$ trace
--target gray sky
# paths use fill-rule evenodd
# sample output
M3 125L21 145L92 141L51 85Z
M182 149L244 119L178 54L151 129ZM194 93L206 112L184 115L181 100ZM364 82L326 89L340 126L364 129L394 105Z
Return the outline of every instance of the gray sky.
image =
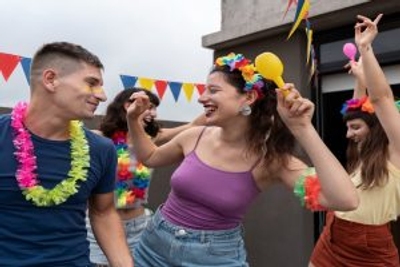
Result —
M201 48L201 36L218 31L220 27L220 0L70 0L66 1L44 0L0 0L1 17L0 30L1 35L0 52L31 57L38 47L44 43L56 41L67 41L77 43L99 56L105 66L104 81L109 100L123 87L118 75L123 74L178 82L197 83L204 83L212 62L212 50ZM198 94L196 90L190 103L182 91L177 103L174 99L168 87L159 110L159 119L185 121L190 120L204 109L197 103ZM21 65L19 65L6 83L0 75L0 106L12 106L18 101L28 99L29 89ZM106 104L102 104L98 113L104 113Z

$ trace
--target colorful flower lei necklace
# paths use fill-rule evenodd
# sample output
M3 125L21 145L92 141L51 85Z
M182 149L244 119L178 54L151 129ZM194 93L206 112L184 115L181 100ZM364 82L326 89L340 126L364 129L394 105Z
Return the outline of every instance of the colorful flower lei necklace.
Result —
M13 143L16 149L15 155L18 162L18 168L16 172L16 178L19 186L27 200L32 201L35 206L47 206L58 205L64 202L71 196L77 193L79 188L78 181L86 181L88 169L90 165L90 159L88 142L85 136L81 121L71 121L69 126L71 143L71 168L68 174L68 178L59 183L52 189L46 189L40 185L35 172L37 168L36 158L34 154L34 148L29 131L23 125L28 104L20 101L14 108L11 115L12 120L11 125L14 131L14 136Z
M116 148L118 157L117 177L117 181L115 191L117 202L116 204L118 208L126 207L126 206L134 203L138 199L145 199L146 190L150 183L150 170L140 162L136 162L135 166L131 166L131 160L129 151L127 143L127 132L123 131L118 131L113 134L112 139Z

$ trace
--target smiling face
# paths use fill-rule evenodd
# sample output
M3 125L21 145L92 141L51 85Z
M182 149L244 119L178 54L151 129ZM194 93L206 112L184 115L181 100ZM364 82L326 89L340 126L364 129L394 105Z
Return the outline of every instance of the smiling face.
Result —
M152 103L151 102L149 109L144 112L143 117L143 122L144 126L145 126L150 123L154 121L154 120L157 116L157 107Z
M246 94L240 94L237 89L226 81L222 72L214 72L209 75L204 93L203 93L199 99L199 103L203 105L208 124L215 125L220 125L222 122L231 120L240 116L240 108L247 102Z
M370 131L370 129L365 121L359 118L355 118L357 119L348 120L346 123L347 129L346 138L347 138L353 141L358 144L361 144L366 138Z
M142 123L143 127L145 127L150 124L153 123L157 116L157 107L159 103L155 98L155 95L154 97L150 97L150 105L148 109L142 114ZM127 110L132 103L132 102L133 101L129 100L124 103L124 106L125 114ZM149 96L149 94L153 94L145 91ZM152 101L157 101L155 103Z
M62 109L65 116L69 119L89 119L94 117L94 113L100 103L107 100L105 93L101 87L103 84L102 74L100 69L94 66L84 63L76 63L81 65L75 71L64 74L60 71L56 72L54 80L54 95L53 99L56 105Z

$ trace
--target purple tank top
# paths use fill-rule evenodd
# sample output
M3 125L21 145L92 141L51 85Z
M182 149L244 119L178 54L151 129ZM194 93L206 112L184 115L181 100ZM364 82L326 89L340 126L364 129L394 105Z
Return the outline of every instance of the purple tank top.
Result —
M203 130L200 135L192 152L188 154L180 165L173 174L171 180L171 191L166 202L161 211L164 217L169 221L177 225L191 229L212 230L221 230L234 228L240 224L249 206L261 191L257 187L251 172L258 162L248 171L242 172L229 172L216 169L205 164L196 154L196 149L204 130Z

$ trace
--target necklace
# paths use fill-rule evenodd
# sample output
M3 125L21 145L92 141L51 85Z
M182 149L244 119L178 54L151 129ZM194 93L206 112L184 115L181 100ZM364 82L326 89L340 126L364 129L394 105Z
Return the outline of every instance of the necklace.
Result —
M116 148L118 157L117 178L115 191L116 199L116 204L118 208L122 208L132 204L136 201L141 200L145 200L146 196L146 189L148 188L150 181L150 170L140 162L132 162L127 142L127 131L117 131L112 135L112 139Z
M87 177L88 168L90 164L89 146L83 128L82 123L78 121L71 121L69 127L71 143L71 168L68 174L68 178L63 180L52 189L46 189L40 185L35 172L37 168L36 157L34 153L34 148L29 131L25 128L23 123L28 105L26 102L21 102L16 105L11 114L11 126L14 131L14 136L13 143L16 150L14 154L18 162L18 168L16 172L16 178L20 189L27 200L32 202L37 206L49 206L58 205L64 202L71 196L77 193L79 188L78 181L86 181Z

